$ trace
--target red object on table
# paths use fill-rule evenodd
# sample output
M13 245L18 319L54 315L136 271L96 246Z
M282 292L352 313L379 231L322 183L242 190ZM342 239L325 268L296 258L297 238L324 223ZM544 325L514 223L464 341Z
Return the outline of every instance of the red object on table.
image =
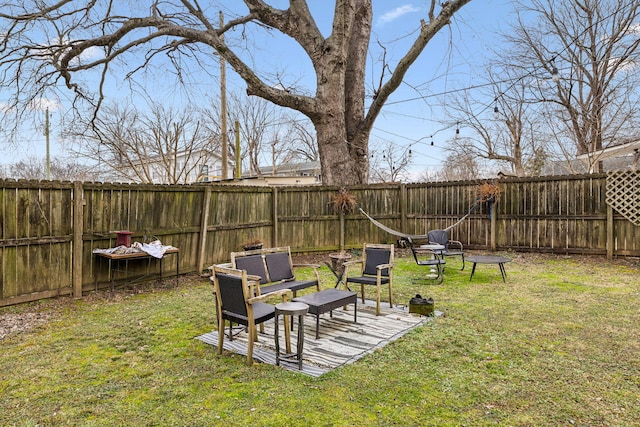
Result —
M116 231L117 238L116 242L116 246L120 246L125 245L123 246L130 247L131 245L131 235L134 233L130 231Z

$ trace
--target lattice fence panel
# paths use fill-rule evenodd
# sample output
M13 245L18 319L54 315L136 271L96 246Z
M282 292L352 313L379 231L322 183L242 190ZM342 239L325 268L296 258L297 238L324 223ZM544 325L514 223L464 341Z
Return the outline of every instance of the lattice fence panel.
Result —
M630 171L615 171L608 173L606 181L606 203L635 225L640 227L640 171Z

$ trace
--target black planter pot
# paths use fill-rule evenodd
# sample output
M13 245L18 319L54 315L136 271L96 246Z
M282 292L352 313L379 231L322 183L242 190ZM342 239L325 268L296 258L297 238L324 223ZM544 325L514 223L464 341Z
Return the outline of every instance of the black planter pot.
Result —
M251 250L262 249L263 245L263 243L255 243L251 244L243 245L243 250L247 251Z

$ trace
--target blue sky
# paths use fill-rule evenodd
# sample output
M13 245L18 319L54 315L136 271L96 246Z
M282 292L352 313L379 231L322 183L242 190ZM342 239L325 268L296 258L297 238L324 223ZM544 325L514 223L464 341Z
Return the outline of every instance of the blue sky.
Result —
M506 29L512 11L511 0L473 0L458 13L450 26L441 31L429 45L407 75L406 82L391 98L376 122L372 135L372 148L386 140L406 149L411 145L413 170L419 172L425 169L436 169L446 154L446 141L455 130L447 127L446 96L433 96L474 86L485 61L498 41L497 30ZM426 18L427 0L408 2L374 0L372 52L377 48L376 39L388 46L387 56L393 61L403 56L408 43L412 42L421 18ZM258 40L252 52L252 59L261 68L267 70L281 70L283 78L300 86L309 83L312 91L315 78L308 62L301 60L304 56L292 42L275 37ZM18 151L14 148L2 150L4 163L11 162L28 155L44 156L45 140L41 126L26 126ZM328 33L333 10L325 1L309 0L310 7L324 33ZM53 156L61 153L60 141L56 140L58 131L62 124L62 111L51 110L51 143ZM219 89L218 82L192 76L198 92L215 94ZM229 69L227 76L228 91L244 91L244 83ZM178 104L188 102L180 92L166 92L161 96ZM155 75L152 84L160 89L168 86L161 80L161 73ZM233 2L226 2L222 9L226 16L233 16ZM114 79L113 93L121 93L127 90ZM375 79L379 77L375 65L369 72ZM271 2L276 5L289 3L280 0ZM430 146L430 135L434 135L434 146ZM43 121L44 113L37 119Z
M454 134L447 108L447 94L477 85L485 63L498 41L497 31L506 27L511 8L508 0L477 0L471 2L462 9L449 27L444 29L428 46L407 76L407 82L390 99L374 128L373 137L392 140L396 143L412 147L414 170L437 168L446 154L447 139L452 138ZM425 5L410 4L394 9L389 9L374 17L375 29L382 33L399 32L399 28L412 28L424 12ZM420 94L408 86L420 87ZM405 13L393 14L394 10ZM432 139L435 146L429 145Z

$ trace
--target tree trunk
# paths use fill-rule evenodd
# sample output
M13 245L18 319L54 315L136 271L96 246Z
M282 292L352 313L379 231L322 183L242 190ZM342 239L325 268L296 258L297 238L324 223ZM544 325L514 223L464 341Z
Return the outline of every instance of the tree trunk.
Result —
M369 163L367 146L368 138L367 134L360 132L356 134L355 139L348 140L346 136L346 128L345 121L335 117L325 117L329 119L315 125L322 170L322 180L324 184L346 186L364 183L368 182L368 171Z

